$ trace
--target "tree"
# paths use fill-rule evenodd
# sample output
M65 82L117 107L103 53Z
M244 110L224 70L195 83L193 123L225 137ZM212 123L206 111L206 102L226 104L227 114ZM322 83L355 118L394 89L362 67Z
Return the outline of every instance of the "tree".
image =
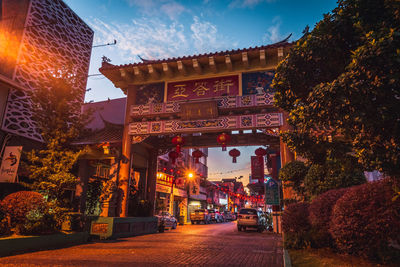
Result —
M354 168L344 168L343 165L337 162L328 161L323 165L315 164L311 165L304 179L304 189L307 195L312 198L333 189L337 189L350 187L355 185L359 185L365 183L366 179L362 172Z
M320 21L313 30L298 40L289 54L278 66L273 86L277 91L275 98L278 106L289 112L288 122L293 126L293 130L282 134L283 140L300 155L305 157L314 163L322 164L333 159L339 162L348 157L355 157L364 168L370 170L376 169L394 177L400 177L400 103L400 2L395 0L342 0L334 10Z
M288 183L287 185L293 188L294 191L300 196L304 199L305 197L304 193L305 193L304 187L303 185L304 179L307 174L308 168L303 162L299 161L294 161L286 164L280 169L279 174L279 178L283 181Z
M71 208L71 191L75 189L77 182L77 178L73 173L73 168L81 152L75 147L71 146L71 141L78 137L84 128L83 126L86 120L80 112L81 104L74 89L75 76L63 72L56 75L52 75L44 82L44 86L36 90L31 93L33 119L37 127L40 132L44 142L42 149L34 149L26 155L29 161L28 169L30 173L28 187L47 196L48 201L52 203L63 212Z

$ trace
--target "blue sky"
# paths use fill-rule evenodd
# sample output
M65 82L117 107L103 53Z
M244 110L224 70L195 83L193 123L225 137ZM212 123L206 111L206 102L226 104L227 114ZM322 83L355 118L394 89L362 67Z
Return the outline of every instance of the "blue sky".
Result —
M113 64L125 64L139 61L138 54L144 58L158 59L232 49L252 47L275 42L283 39L292 32L292 41L298 39L302 34L303 29L308 25L312 28L322 18L324 13L331 11L336 5L335 0L221 0L180 1L176 0L64 0L95 32L94 45L108 43L117 40L117 45L93 49L89 74L97 74L101 63L101 58L104 54L111 59ZM121 90L116 88L105 78L101 76L89 77L87 88L92 88L86 95L85 101L97 101L123 97Z
M272 43L282 40L292 32L291 42L297 40L302 34L303 29L308 25L312 28L323 18L323 14L330 12L337 5L335 0L219 0L182 1L174 0L63 0L95 31L94 45L109 43L116 39L118 45L98 48L93 48L89 74L96 74L101 64L101 57L104 55L111 59L113 64L122 64L139 62L138 54L143 58L157 59L258 46ZM237 164L232 164L227 152L221 152L220 148L210 150L208 162L209 168L209 178L223 178L243 175L247 183L250 167L250 155L254 155L255 147L245 147L239 149L242 153ZM86 94L85 101L98 101L117 98L124 96L120 89L115 88L107 79L101 76L89 77L87 87L92 89ZM231 170L240 170L235 172Z

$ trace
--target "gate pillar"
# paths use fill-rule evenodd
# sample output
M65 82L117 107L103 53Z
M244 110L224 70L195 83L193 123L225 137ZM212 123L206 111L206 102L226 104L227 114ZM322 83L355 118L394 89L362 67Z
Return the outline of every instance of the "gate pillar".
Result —
M131 105L135 104L136 100L136 86L130 86L126 89L127 93L125 112L124 128L122 142L122 149L120 161L119 177L119 187L121 194L119 198L119 217L127 217L128 209L129 183L130 162L131 158L131 154L132 138L129 134L130 113L130 109Z
M281 136L280 138L280 147L281 163L281 167L282 167L287 163L291 162L295 160L295 156L294 154L282 140ZM283 199L288 199L292 198L295 194L293 190L289 187L285 186L285 183L282 183L283 197ZM282 111L283 119L283 124L280 129L283 133L284 132L290 129L290 126L287 121L288 116L288 112Z
M157 159L158 157L157 148L151 148L149 152L148 167L147 172L147 177L148 181L147 186L147 200L149 201L150 207L150 216L154 216L155 210L156 189L157 169Z

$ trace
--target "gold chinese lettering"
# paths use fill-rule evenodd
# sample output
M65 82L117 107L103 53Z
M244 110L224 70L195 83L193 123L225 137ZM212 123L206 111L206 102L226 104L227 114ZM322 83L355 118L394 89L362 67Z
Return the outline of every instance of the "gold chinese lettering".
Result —
M225 92L229 95L230 87L234 85L235 84L231 81L233 80L218 80L220 81L215 81L214 86L214 92Z
M195 85L195 89L193 89L193 92L195 92L197 96L204 96L207 90L208 92L209 90L210 89L205 86L207 86L207 82L196 82Z
M185 93L186 89L186 85L184 84L180 84L182 85L177 85L173 86L175 87L174 96L173 94L172 98L181 97L187 97L190 95L186 94Z

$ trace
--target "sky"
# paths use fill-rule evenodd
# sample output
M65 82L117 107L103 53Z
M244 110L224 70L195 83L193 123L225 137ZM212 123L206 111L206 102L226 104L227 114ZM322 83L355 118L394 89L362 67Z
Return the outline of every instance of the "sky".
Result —
M117 45L93 48L90 66L89 75L99 74L98 70L101 65L101 56L106 56L111 59L111 63L116 65L141 62L138 56L147 59L160 59L228 50L245 48L269 44L282 40L292 33L291 41L295 41L302 36L302 32L307 25L312 29L323 16L337 6L336 0L198 0L188 0L184 1L172 0L63 0L95 31L93 45L101 45L117 41ZM236 164L232 164L227 152L222 153L220 149L210 149L208 161L210 178L231 178L243 175L246 184L250 169L250 155L254 155L254 151L257 147L243 147L239 149L242 153ZM121 90L114 87L108 79L101 76L89 76L85 101L99 101L124 97Z

